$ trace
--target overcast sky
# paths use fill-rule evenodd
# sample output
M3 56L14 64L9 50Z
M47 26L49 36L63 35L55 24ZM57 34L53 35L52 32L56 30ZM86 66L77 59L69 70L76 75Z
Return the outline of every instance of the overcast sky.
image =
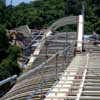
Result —
M33 0L12 0L12 4L15 5L17 5L22 2L29 3L31 1L35 1ZM6 4L9 5L11 2L11 0L6 0Z

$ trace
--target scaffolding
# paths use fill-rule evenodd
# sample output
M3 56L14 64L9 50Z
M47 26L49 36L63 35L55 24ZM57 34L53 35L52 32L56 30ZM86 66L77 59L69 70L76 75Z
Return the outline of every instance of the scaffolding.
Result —
M74 56L74 51L76 44L77 37L77 33L75 32L56 32L48 34L44 33L41 40L39 40L39 46L37 46L35 53L32 54L32 55L34 58L35 59L31 66L28 68L33 69L28 72L24 74L18 78L16 86L1 99L2 100L6 98L17 100L26 99L26 100L30 99L39 100L43 100L45 97L45 95L52 87L54 85L59 81L59 78L64 71L67 67L73 58ZM75 23L72 24L75 24L76 22L76 17L74 17ZM60 27L60 26L56 24L57 27L56 28ZM65 25L66 21L65 23L61 23ZM68 23L71 24L73 23ZM61 24L60 22L59 24ZM55 25L54 26L55 28Z
M20 99L34 98L35 99L40 98L40 100L44 99L45 95L55 82L59 81L59 76L61 76L61 75L71 61L74 56L74 48L76 41L76 32L57 32L52 34L48 37L45 37L45 41L44 44L41 49L39 55L37 55L37 57L35 61L31 67L32 68L36 68L36 70L28 75L25 76L18 79L17 84L18 84L14 90L12 89L6 96L6 98L10 96L8 95L12 95L14 96L10 98L13 98L16 100ZM18 99L15 99L15 98L16 97ZM19 94L21 95L18 95Z

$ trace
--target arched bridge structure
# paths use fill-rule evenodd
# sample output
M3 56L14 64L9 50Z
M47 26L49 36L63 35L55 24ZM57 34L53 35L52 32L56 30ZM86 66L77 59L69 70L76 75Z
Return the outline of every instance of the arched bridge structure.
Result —
M77 27L77 32L74 36L76 35L75 40L76 38L76 42L77 48L78 50L82 51L82 43L83 29L83 25L84 23L83 22L84 20L82 15L78 16L71 16L62 18L53 23L47 30L48 31L44 32L44 34L42 38L42 40L37 47L32 55L32 56L28 64L29 67L35 60L36 58L37 57L33 55L39 55L41 48L44 44L45 41L48 36L52 37L49 35L51 35L53 31L55 31L59 28L66 25L70 25L75 24ZM56 37L56 34L55 35Z
M49 27L48 29L52 31L53 29L55 31L56 30L60 27L67 25L73 24L77 24L78 20L78 16L67 16L69 17L65 17L58 20Z
M82 44L82 38L83 26L82 22L79 21L77 21L82 19L82 16L79 17L75 16L71 16L69 17L65 17L57 21L49 27L47 31L45 32L44 33L41 40L39 40L39 44L38 44L30 58L30 60L27 66L27 70L30 70L21 75L17 80L17 82L11 90L5 95L1 98L0 99L1 100L45 100L66 100L64 99L53 98L56 94L57 93L59 93L59 88L56 92L51 90L60 82L60 79L65 79L62 77L63 73L66 75L66 70L70 68L69 66L73 67L73 65L69 65L74 57L74 48L78 40L76 39L79 39L81 44ZM80 33L78 36L77 32L53 32L55 33L51 32L54 31L60 27L71 24L75 24L79 23L77 24L82 27L78 28L78 32ZM66 92L67 91L68 93L68 90L67 90L64 92L63 90L65 96ZM71 78L72 81L70 82L73 82L74 78ZM83 46L78 44L79 46L79 47ZM75 74L71 73L74 75L78 72L75 72ZM67 83L67 80L63 80ZM75 64L75 61L72 63ZM52 94L52 93L54 93L53 97ZM74 59L78 59L77 57ZM61 96L62 96L62 94L59 95ZM81 59L80 61L82 61ZM50 92L51 94L49 94ZM71 85L70 86L71 88ZM60 94L57 94L58 95Z

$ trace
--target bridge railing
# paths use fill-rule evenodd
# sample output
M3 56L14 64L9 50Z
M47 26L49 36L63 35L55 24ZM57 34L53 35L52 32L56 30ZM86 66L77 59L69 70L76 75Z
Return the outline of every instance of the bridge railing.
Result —
M8 78L4 80L0 81L0 97L1 97L6 93L8 92L11 87L15 84L17 77L17 75L15 75L13 76Z
M14 75L14 76L8 78L4 80L0 81L0 87L5 84L9 82L11 82L15 80L16 80L17 76L18 75Z

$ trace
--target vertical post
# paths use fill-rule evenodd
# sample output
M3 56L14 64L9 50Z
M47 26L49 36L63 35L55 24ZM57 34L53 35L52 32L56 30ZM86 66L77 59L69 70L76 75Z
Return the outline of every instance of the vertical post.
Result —
M68 38L67 31L65 35L65 40L64 51L64 57L65 65L67 63L66 58L67 60L67 50L65 50L67 48L68 42Z
M45 33L45 55L46 61L48 58L48 43L47 38Z
M83 26L84 22L84 18L83 15L79 15L78 28L78 32L77 45L77 50L81 52L82 52L82 44L83 32L84 24Z
M40 72L41 80L40 84L41 96L41 100L43 100L43 81L44 77L43 74L44 74L43 69L44 71L43 67L43 65Z
M13 3L13 1L11 0L10 3L12 9Z
M57 55L56 56L56 63L55 61L56 65L56 69L55 67L56 71L56 80L58 80L58 51L56 50Z
M64 56L64 66L66 63L66 49L65 51L66 48L64 44L63 56Z

